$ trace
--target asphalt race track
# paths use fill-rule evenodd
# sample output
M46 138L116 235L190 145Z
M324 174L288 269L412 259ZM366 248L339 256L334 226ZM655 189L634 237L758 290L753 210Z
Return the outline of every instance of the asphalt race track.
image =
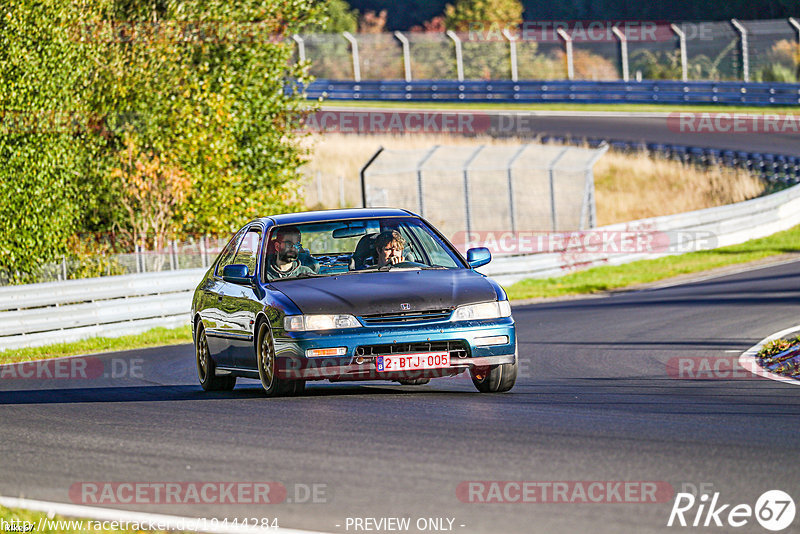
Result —
M0 379L0 495L76 503L68 490L81 482L276 481L287 487L289 502L256 506L245 504L104 504L111 507L197 517L278 517L279 526L330 532L357 532L347 518L409 517L413 533L418 518L450 518L455 532L609 532L697 531L693 528L666 527L676 492L701 486L719 494L719 503L754 505L763 492L778 488L800 498L800 430L800 388L756 377L734 378L724 372L701 379L679 378L678 369L687 362L729 361L765 336L800 322L800 261L674 287L515 307L520 341L521 377L510 394L479 395L467 379L446 379L423 386L315 383L299 398L266 399L255 381L242 381L232 393L205 394L197 383L191 345L124 352L97 357L102 372L86 379ZM654 481L672 490L657 503L472 503L460 501L455 490L465 481ZM767 532L753 518L736 532ZM307 503L307 489L317 484L319 503ZM727 525L705 531L731 532ZM697 506L685 516L693 521Z

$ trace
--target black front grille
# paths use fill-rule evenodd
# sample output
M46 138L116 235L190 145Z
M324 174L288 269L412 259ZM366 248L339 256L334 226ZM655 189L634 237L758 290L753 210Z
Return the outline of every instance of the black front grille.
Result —
M447 309L438 309L436 310L412 311L364 315L360 317L364 324L369 325L393 323L409 323L448 320L453 310Z
M396 354L411 354L429 352L449 352L451 358L465 358L469 356L469 351L468 344L462 340L451 340L447 341L441 341L372 345L360 346L355 349L355 356L360 356L366 358L377 356Z

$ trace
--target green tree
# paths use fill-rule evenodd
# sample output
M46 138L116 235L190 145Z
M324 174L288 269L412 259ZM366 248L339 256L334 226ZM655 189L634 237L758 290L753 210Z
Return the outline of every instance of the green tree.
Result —
M448 4L445 9L445 19L447 27L455 31L466 31L478 24L485 29L493 25L497 25L503 28L518 26L522 21L523 6L519 0L456 0L454 5Z

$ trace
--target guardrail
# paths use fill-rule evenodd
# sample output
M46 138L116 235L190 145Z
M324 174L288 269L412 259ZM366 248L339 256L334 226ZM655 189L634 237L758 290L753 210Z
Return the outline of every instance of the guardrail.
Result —
M618 235L623 234L634 238L637 233L652 237L679 235L683 240L680 247L684 250L704 250L741 243L748 240L767 236L800 224L800 184L788 189L762 197L734 204L667 216L662 216L600 227L588 231L600 234ZM588 252L584 249L566 246L557 253L495 256L490 264L478 270L503 284L509 284L525 278L540 278L558 276L571 270L601 265L614 265L666 256L674 253L668 252L644 253L639 250L631 253Z
M5 287L0 288L0 350L73 341L95 336L116 337L140 332L160 326L173 327L189 324L192 293L206 269L188 269L158 273L138 274Z
M663 80L653 81L618 81L520 80L464 81L444 80L404 81L400 80L354 81L318 79L305 88L309 99L403 101L419 102L426 101L449 102L594 103L606 104L625 103L654 104L707 104L761 106L791 106L800 104L800 84L792 83L725 82L695 81L688 82Z

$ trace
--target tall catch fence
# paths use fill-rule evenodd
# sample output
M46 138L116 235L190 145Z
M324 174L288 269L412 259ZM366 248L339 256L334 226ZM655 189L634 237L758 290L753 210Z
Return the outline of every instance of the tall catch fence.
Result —
M606 146L593 149L568 146L531 144L515 146L435 146L423 149L397 150L381 149L362 171L363 205L367 207L391 206L407 209L423 216L458 246L468 241L470 236L480 232L545 230L550 231L584 230L595 226L595 210L593 165L607 150Z
M790 18L769 20L701 22L625 21L525 22L519 26L500 27L475 23L467 31L439 33L398 32L374 34L313 34L293 35L298 59L308 60L317 79L362 81L375 80L586 80L590 81L631 80L683 80L793 82L800 80L800 21Z

